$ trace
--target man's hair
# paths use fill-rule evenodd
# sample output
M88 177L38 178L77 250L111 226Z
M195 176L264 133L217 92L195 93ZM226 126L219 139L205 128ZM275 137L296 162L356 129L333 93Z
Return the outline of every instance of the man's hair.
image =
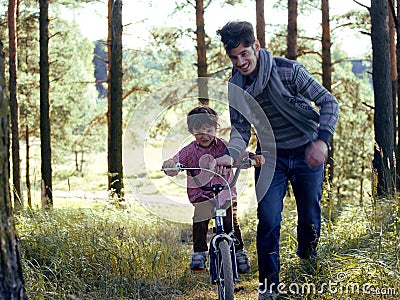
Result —
M226 24L222 29L217 30L217 34L220 35L222 42L227 53L228 53L233 49L237 47L242 43L244 47L248 47L253 45L255 41L254 29L251 23L246 21L231 21Z
M199 129L204 126L217 128L218 126L218 115L216 111L211 108L207 106L198 106L193 109L189 112L187 116L187 120L188 130L192 133L194 129Z

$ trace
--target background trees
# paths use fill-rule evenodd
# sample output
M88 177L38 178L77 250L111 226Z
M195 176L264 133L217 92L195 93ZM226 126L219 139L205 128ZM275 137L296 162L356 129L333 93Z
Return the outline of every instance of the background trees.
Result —
M235 6L242 19L251 10L250 22L256 22L257 34L273 54L298 59L337 97L341 105L341 114L335 138L335 174L329 190L333 194L329 202L324 202L331 217L328 227L341 218L346 219L346 207L354 207L354 200L366 206L375 195L370 173L377 176L378 196L386 196L393 191L394 175L395 119L398 114L391 103L396 96L387 89L396 78L388 65L393 65L393 51L388 55L388 45L395 37L388 38L385 22L389 8L384 0L372 1L371 7L363 6L344 14L332 14L331 8L337 3L325 0L301 1L275 1L280 13L289 14L282 23L274 23L275 9L271 12L270 2L255 1L178 1L176 11L167 17L176 20L170 27L152 27L141 36L150 33L148 38L129 46L121 45L134 39L125 29L132 27L137 28L147 20L141 19L131 24L121 22L121 1L108 1L114 5L114 34L94 42L83 36L78 25L71 18L64 18L66 12L90 1L19 1L17 24L13 25L13 12L0 15L3 23L10 26L10 32L4 25L0 30L0 39L9 41L6 49L10 71L8 76L10 100L18 97L19 131L15 135L23 147L18 152L25 154L11 163L15 168L22 159L21 170L26 176L21 191L26 192L29 204L32 188L34 201L44 179L46 206L52 206L54 193L61 190L88 189L121 192L123 170L120 154L121 138L126 118L150 93L171 82L200 76L227 79L230 73L230 64L211 24L218 18L219 26L224 25L223 16L211 17L211 12L221 7L226 11ZM357 58L343 51L343 37L345 30L372 36L373 52L369 48ZM38 258L34 244L26 240L25 247L33 246L27 260L38 262L38 266L26 265L26 269L38 267L53 279L58 279L56 272L50 273L53 255L68 256L58 252L60 247L46 245L46 257ZM6 150L2 159L3 204L0 208L3 220L11 220L11 204L9 199L7 162L9 158ZM398 244L398 203L394 203L396 213L385 214L386 227L391 231L387 243ZM166 134L173 124L167 119L151 133L151 138L157 139ZM1 225L2 241L8 231L11 249L17 250L14 228ZM18 255L8 256L13 266L22 292L22 277L19 272ZM116 247L124 247L123 229L117 228ZM86 245L89 259L93 259L93 243ZM12 35L14 28L18 29L18 42L13 49L15 39ZM348 244L363 244L365 239L351 239ZM46 234L46 242L58 240L53 234ZM186 115L184 109L175 109L176 116ZM400 9L390 0L392 14ZM345 41L360 49L358 40ZM17 118L13 106L10 119L15 122ZM109 76L109 93L103 85ZM0 118L5 129L7 121L3 114ZM31 272L32 283L40 272ZM100 169L98 178L93 176L93 169ZM151 253L156 265L159 255ZM60 241L70 240L70 236L61 236ZM107 133L114 141L107 145ZM371 172L371 162L373 157L375 172ZM266 5L265 19L260 17ZM176 101L173 94L166 101ZM78 281L82 267L74 279ZM109 126L116 129L107 131L107 121ZM107 155L111 166L107 169ZM8 142L3 138L5 150ZM12 9L16 4L9 0ZM113 264L112 254L108 261ZM12 175L20 176L17 170Z
M104 141L98 131L106 124L103 98L94 96L92 53L93 45L86 39L79 35L76 25L59 18L50 18L49 54L51 62L49 70L50 100L51 104L49 118L52 125L51 135L56 142L51 142L53 159L56 163L68 153L73 153L74 169L78 172L84 164L84 154L94 148L104 149ZM215 34L206 30L207 10L215 9L214 3L205 2L201 11L199 1L181 2L174 15L179 18L180 14L192 15L192 28L152 28L153 39L147 44L146 50L126 48L123 52L122 61L124 78L122 83L123 113L127 114L146 93L171 80L189 77L196 73L226 79L229 74L229 63ZM353 101L356 106L356 96L351 95L350 86L361 79L362 74L368 79L367 73L358 73L354 71L360 66L359 61L367 68L368 55L357 61L346 62L346 54L340 51L337 39L340 30L344 29L368 32L368 18L362 7L359 11L339 16L330 17L328 1L312 1L299 3L300 18L308 14L324 14L323 27L319 27L320 36L308 36L301 24L298 29L294 26L296 17L292 17L288 8L294 7L297 1L277 2L288 14L288 22L280 27L270 27L268 21L265 28L268 39L268 48L276 55L285 55L289 49L296 48L299 61L306 65L327 87L331 86L333 92L344 105L344 110ZM39 72L36 63L38 47L38 39L34 32L39 29L32 11L39 8L34 1L27 1L19 10L20 43L18 68L19 76L18 93L20 100L21 130L18 136L35 138L39 136L39 128L37 120L40 114L37 103L39 92L38 76ZM69 1L51 4L52 14L61 13L63 7L72 7L77 4ZM283 41L297 32L297 47ZM242 1L222 1L217 5L240 5ZM372 102L370 98L363 100L366 104L363 109L371 110ZM347 159L340 155L334 159L339 165ZM189 39L193 40L192 48L185 46ZM204 26L204 40L198 36ZM28 175L32 164L23 168ZM97 47L105 49L105 43L99 42ZM29 148L31 140L27 138L25 150ZM106 63L108 59L103 57L101 63ZM104 76L98 78L99 82L104 81ZM81 98L92 99L83 102ZM266 21L260 21L260 27ZM334 29L329 29L331 22Z

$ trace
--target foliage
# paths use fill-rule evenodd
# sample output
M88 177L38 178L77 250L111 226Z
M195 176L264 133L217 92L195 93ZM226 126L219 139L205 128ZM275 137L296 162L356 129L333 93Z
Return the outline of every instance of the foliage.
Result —
M51 102L51 112L52 134L57 143L53 149L71 151L72 145L76 144L89 125L89 121L95 116L97 106L93 74L92 55L93 44L86 39L76 33L79 31L74 27L66 23L58 19L49 30L54 33L53 37L50 41L50 57L57 57L57 60L52 62L50 71L51 85L52 86L50 94ZM56 31L56 28L64 28L64 31ZM61 120L64 126L57 126ZM90 143L86 143L86 147L89 148ZM57 152L62 155L63 152Z
M93 45L80 34L76 24L70 23L60 18L51 18L50 25L49 55L51 60L50 73L51 130L53 138L53 145L55 161L63 156L65 152L69 152L83 137L78 135L84 131L97 109L92 109L96 104L96 98L94 92L93 66L91 62ZM18 40L19 44L18 57L18 97L21 119L21 128L29 127L30 136L39 137L39 86L39 72L38 63L39 59L38 24L38 3L27 2L20 5L19 14L19 31ZM21 137L25 135L25 130L21 130ZM57 12L56 6L53 10ZM1 34L6 35L6 31Z
M371 193L371 185L370 181L371 167L368 162L372 161L374 145L373 118L373 97L371 81L371 77L368 71L371 67L368 61L364 63L366 69L364 73L355 75L351 71L352 64L344 62L335 65L334 78L333 76L334 87L333 91L339 102L341 111L336 133L334 137L335 155L334 153L336 185L338 201L340 202L344 195L355 197L357 195L359 202L362 203L366 192Z

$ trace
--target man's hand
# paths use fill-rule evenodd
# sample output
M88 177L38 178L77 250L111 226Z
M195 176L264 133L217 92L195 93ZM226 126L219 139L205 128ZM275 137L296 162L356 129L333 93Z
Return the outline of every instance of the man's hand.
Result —
M265 159L263 155L256 155L253 160L255 161L255 164L252 166L256 167L259 167L265 163Z
M176 163L171 159L164 161L162 167L163 168L174 168L176 165ZM175 176L179 173L178 169L177 171L169 170L171 171L164 171L166 175L171 176Z
M317 140L313 142L307 147L305 154L305 160L308 166L311 168L319 166L323 164L327 158L328 154L328 147L326 143L321 140Z
M233 165L234 161L232 157L228 155L222 155L224 156L215 159L215 167L214 165L215 172L223 176L224 176L229 172L229 168L226 167L230 167Z
M233 165L234 161L232 157L226 154L220 157L215 159L216 163L218 166L222 166L229 167Z

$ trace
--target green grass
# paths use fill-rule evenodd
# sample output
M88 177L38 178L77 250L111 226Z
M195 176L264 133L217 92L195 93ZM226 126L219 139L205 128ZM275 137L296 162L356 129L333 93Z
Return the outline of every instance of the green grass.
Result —
M190 231L190 225L173 223L156 218L137 205L122 209L99 205L92 208L58 208L45 212L27 212L16 215L17 227L27 293L30 299L216 299L215 287L209 284L207 275L191 275L187 267L190 261L191 245L182 241L182 237ZM394 211L390 205L382 203L379 211L383 212L387 223L377 226L380 217L372 205L359 206L349 205L343 208L332 222L324 221L319 248L320 257L312 275L307 274L294 253L296 246L295 231L296 217L293 200L287 199L284 211L281 242L282 282L286 284L286 295L282 295L283 299L395 299L393 292L400 293L399 252L399 233L394 230L395 219L388 220L387 214ZM253 264L251 273L241 277L240 290L236 294L237 299L256 299L257 269L255 242L256 220L254 211L240 216L244 239ZM294 295L288 290L289 286L299 288L303 287L303 294ZM361 289L369 284L369 294ZM371 291L372 287L380 292Z
M191 275L188 268L192 246L187 241L191 231L191 225L170 222L152 215L135 201L129 200L128 205L118 209L111 205L105 187L107 181L104 158L95 158L96 163L84 168L84 174L75 173L72 167L57 168L58 172L53 187L54 209L44 212L39 211L40 191L36 190L33 194L34 210L15 213L26 290L30 299L180 299L184 300L217 299L214 286L210 285L207 274ZM286 198L281 233L281 280L286 286L286 294L281 294L281 299L397 299L400 292L400 249L399 200L389 201L376 201L366 194L361 205L359 195L351 189L339 195L330 195L330 201L323 199L323 223L319 248L319 259L313 271L308 273L295 254L297 214L293 198ZM253 190L250 177L250 186L239 198L239 217L244 239L253 267L250 273L240 278L236 299L257 299L257 260L255 240L257 224L256 209L248 204ZM158 169L150 174L159 193L171 196L184 195L185 191L178 191ZM290 293L289 287L300 289L298 294Z
M158 293L165 294L180 293L180 289L188 275L185 264L188 254L188 248L180 244L180 226L176 226L145 216L145 212L132 210L128 211L107 208L103 210L97 209L80 209L76 210L58 209L44 213L25 214L17 219L24 272L28 294L32 299L65 299L70 295L83 299L139 299L153 297ZM167 267L171 260L172 268Z

